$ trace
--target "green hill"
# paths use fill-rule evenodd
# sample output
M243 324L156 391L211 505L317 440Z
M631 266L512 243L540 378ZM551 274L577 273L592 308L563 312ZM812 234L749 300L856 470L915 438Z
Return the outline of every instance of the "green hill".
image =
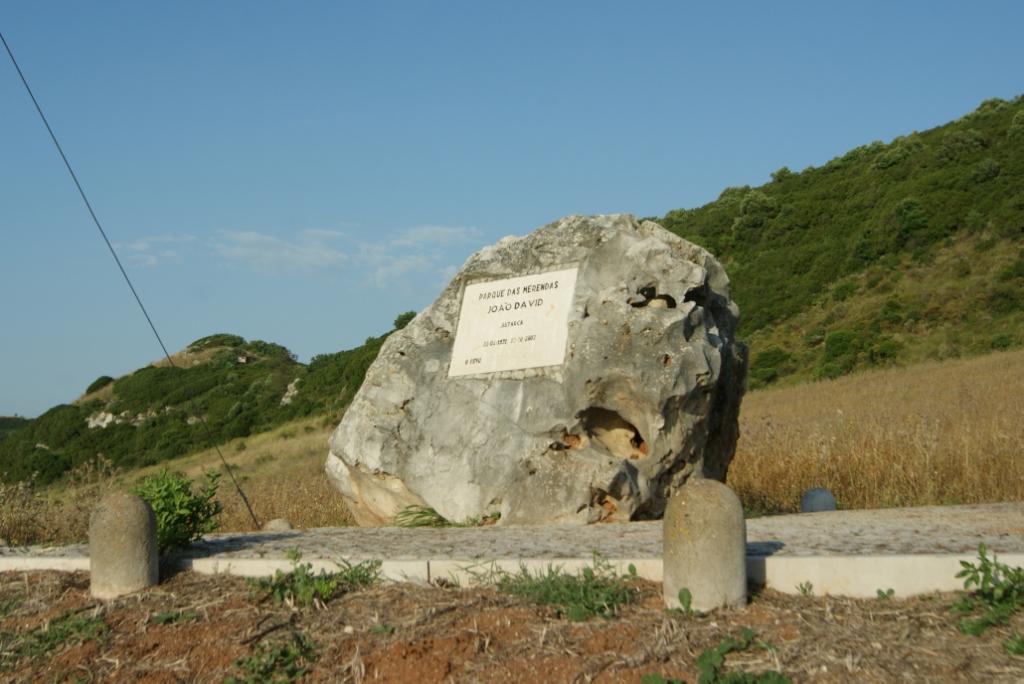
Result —
M372 338L356 349L313 357L309 365L299 364L288 350L281 345L219 333L196 341L173 357L174 365L161 361L117 379L102 375L72 404L57 405L0 441L0 480L25 480L35 473L39 484L51 483L69 469L101 455L124 469L151 465L179 455L266 430L301 416L339 413L355 393L387 335ZM411 317L403 314L395 323L403 326ZM198 419L204 417L208 430Z
M0 416L0 440L2 440L10 433L22 427L30 421L25 418L17 416L10 417L6 416Z
M1011 101L989 100L961 120L930 130L859 147L821 166L796 173L781 167L764 186L727 188L716 201L692 210L675 210L659 220L666 228L711 250L722 260L733 282L733 296L742 310L741 336L752 345L751 385L758 386L789 376L791 380L838 376L860 368L976 353L1024 345L1024 97Z

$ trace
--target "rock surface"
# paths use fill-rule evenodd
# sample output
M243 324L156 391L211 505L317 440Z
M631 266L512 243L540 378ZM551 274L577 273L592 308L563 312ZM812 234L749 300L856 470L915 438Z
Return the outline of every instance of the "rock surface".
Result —
M507 238L472 255L436 301L403 329L391 334L332 438L325 470L361 525L383 524L408 505L428 506L453 521L500 513L500 524L578 523L660 517L668 497L695 472L723 481L738 438L737 416L746 373L746 348L733 338L739 311L729 296L729 278L710 253L647 221L640 223L630 215L569 216L521 238ZM466 284L573 268L579 269L568 315L566 353L562 365L455 377L447 376Z

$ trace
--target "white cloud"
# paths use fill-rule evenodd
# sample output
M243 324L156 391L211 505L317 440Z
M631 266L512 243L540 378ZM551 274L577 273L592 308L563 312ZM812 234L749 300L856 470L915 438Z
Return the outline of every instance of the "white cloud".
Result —
M180 261L180 255L179 250L168 248L172 245L181 245L195 241L196 237L186 234L163 234L152 236L142 237L126 243L114 242L115 250L123 260L133 265L148 268L154 267L165 261Z
M360 262L371 269L373 281L379 286L391 284L398 280L407 279L415 276L418 283L429 282L432 286L436 280L454 272L451 267L452 252L478 238L480 231L474 227L431 225L421 225L408 228L394 235L375 242L364 242L360 244ZM450 274L444 281L450 280Z
M418 247L428 245L442 246L463 243L477 237L479 230L473 227L468 227L433 225L423 225L412 227L402 231L392 243L396 247Z
M466 247L479 239L480 231L473 227L433 225L418 225L393 233L383 233L371 240L361 239L350 233L326 229L309 229L298 231L286 238L255 231L223 231L212 245L215 251L224 258L261 270L292 270L309 271L332 268L344 263L349 272L361 273L364 278L380 287L398 284L409 286L433 286L440 278L446 283L456 270L450 263L463 256Z
M216 251L227 259L241 262L261 270L299 270L306 271L337 266L348 259L348 254L336 248L331 243L346 236L340 232L322 230L305 230L299 232L294 239L288 240L255 231L226 231L221 234L221 240L213 244Z

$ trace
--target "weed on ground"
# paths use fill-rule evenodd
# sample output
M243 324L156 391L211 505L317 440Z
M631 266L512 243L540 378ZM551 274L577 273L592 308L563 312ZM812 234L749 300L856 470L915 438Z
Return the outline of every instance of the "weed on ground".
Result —
M243 578L178 573L151 590L96 606L90 597L85 573L0 573L0 602L11 607L0 620L4 654L18 648L17 660L8 659L0 680L137 682L159 680L202 681L286 681L305 678L315 681L448 681L639 682L646 674L696 684L705 670L723 681L756 681L777 672L796 681L1024 681L1024 657L1015 654L1024 633L1024 614L1018 612L976 637L959 631L960 615L950 609L959 598L953 594L879 600L755 593L746 608L691 615L665 609L659 583L619 578L631 590L630 601L616 605L613 618L572 621L563 605L543 604L487 586L461 587L379 582L334 595L320 610L297 610L255 594ZM64 624L63 640L41 637L48 625ZM72 626L65 617L101 621Z
M286 572L277 570L272 578L260 578L249 580L249 584L254 590L278 604L284 603L290 607L310 607L323 608L335 595L367 587L379 581L381 563L377 561L366 561L356 564L341 561L343 567L342 571L330 573L322 570L314 574L311 563L300 563L301 553L296 548L287 554L292 563L292 572Z
M616 574L608 564L595 561L594 567L586 567L576 574L569 574L556 567L550 566L545 570L532 573L524 566L516 573L499 572L494 578L497 588L503 592L537 604L555 606L559 615L571 621L581 621L597 616L611 618L618 614L620 606L636 601L639 594L635 586L635 568L631 576L623 577Z

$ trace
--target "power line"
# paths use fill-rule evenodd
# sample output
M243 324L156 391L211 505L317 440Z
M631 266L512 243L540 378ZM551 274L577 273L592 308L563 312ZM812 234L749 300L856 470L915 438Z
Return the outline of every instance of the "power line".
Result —
M85 193L81 184L51 127L25 76L2 33L0 33L0 39L32 102L74 183L92 219L138 305L170 366L177 368L153 322L115 250ZM255 525L258 529L259 524L248 499L244 493L234 475L233 471L216 443L213 433L202 414L193 403L191 407L203 426L207 437L213 445L237 491L244 503Z

